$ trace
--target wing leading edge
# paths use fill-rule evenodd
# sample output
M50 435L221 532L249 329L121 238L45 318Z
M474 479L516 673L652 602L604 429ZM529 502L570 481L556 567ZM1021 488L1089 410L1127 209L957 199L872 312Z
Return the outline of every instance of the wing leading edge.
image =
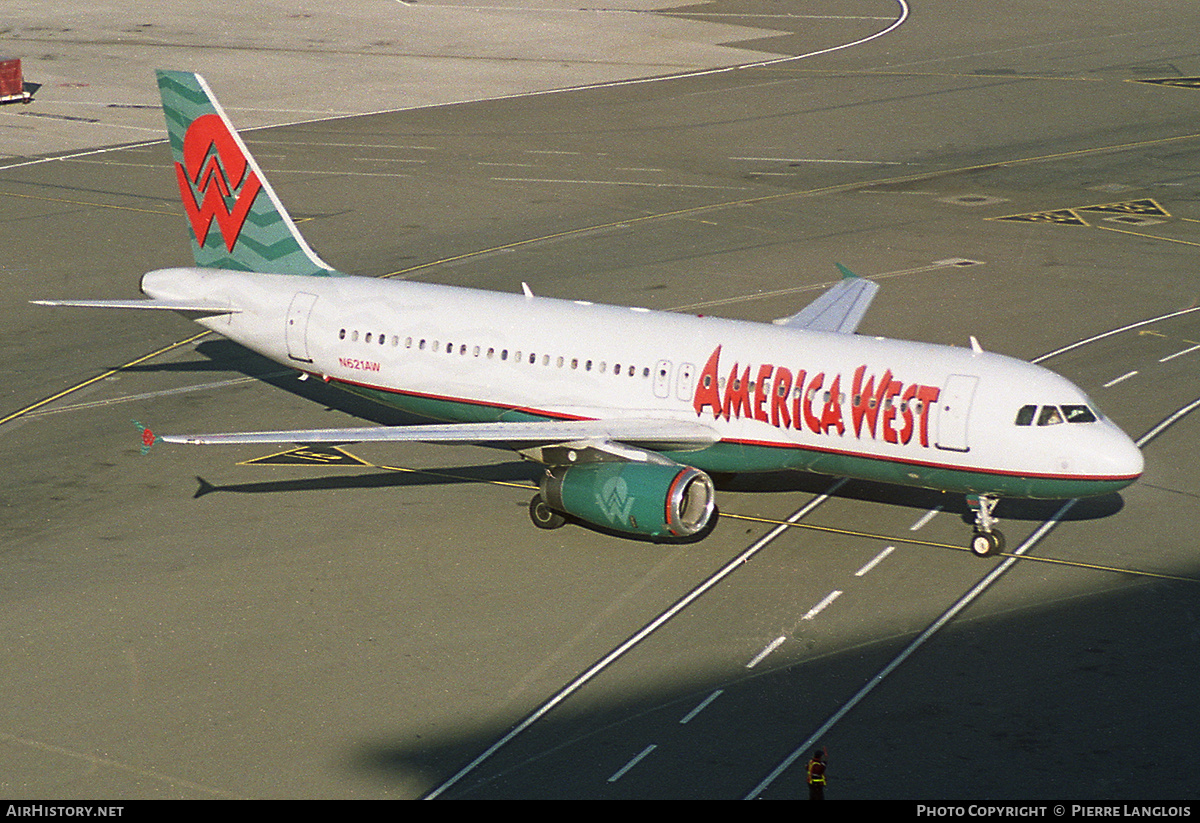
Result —
M518 450L576 442L617 442L651 450L697 450L716 443L720 438L716 430L705 424L680 420L639 418L634 419L466 423L281 431L167 435L159 437L165 442L198 445L238 444L400 442L452 443L503 447Z

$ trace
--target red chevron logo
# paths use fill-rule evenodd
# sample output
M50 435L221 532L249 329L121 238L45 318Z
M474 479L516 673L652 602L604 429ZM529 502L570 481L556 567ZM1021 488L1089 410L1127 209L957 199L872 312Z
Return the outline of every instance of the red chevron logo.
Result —
M206 114L193 120L185 134L182 152L183 162L175 164L181 194L197 243L203 248L215 218L228 251L233 252L250 209L262 186L238 143L222 119L217 114Z

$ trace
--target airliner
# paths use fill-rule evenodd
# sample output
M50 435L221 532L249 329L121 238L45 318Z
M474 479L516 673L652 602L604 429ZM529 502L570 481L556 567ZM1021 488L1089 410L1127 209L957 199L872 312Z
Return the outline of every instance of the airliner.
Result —
M174 311L301 374L440 423L416 425L154 436L144 431L144 440L191 444L340 444L386 441L475 444L508 449L545 467L528 511L535 526L551 530L572 521L613 533L666 542L698 541L711 532L719 517L713 475L795 469L964 495L976 516L970 549L983 558L1004 551L994 507L1001 498L1065 499L1114 493L1134 482L1144 470L1142 452L1075 384L1042 367L986 351L977 344L955 347L861 335L855 332L879 285L840 266L842 279L800 312L769 324L536 296L526 283L510 293L347 275L332 268L310 248L201 75L159 70L157 77L182 201L187 215L195 266L151 271L141 278L142 298L130 300L41 300L42 305Z

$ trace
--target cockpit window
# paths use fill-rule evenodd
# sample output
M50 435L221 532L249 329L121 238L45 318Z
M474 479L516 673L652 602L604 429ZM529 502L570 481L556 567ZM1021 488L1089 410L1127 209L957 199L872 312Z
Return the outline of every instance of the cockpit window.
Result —
M1014 423L1019 426L1031 426L1036 416L1038 426L1046 426L1059 424L1064 422L1077 423L1085 423L1096 422L1098 418L1095 412L1085 405L1064 405L1060 407L1049 405L1039 407L1035 405L1026 405L1019 409Z
M1059 410L1056 406L1043 406L1038 419L1038 425L1043 426L1059 424L1064 422L1061 414Z
M1063 405L1062 411L1067 421L1073 423L1087 423L1096 421L1096 416L1090 408L1084 405Z

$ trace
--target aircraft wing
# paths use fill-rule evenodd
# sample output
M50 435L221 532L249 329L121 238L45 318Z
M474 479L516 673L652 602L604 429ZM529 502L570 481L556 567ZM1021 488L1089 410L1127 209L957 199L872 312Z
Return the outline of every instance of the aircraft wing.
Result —
M125 300L33 300L29 303L48 306L67 307L135 309L142 310L161 310L181 312L190 312L206 315L215 315L236 313L241 310L227 306L218 306L197 301L185 301L140 298Z
M776 319L774 324L797 329L850 333L855 331L879 288L877 283L857 276L841 264L837 264L843 279L798 313L786 318Z
M233 433L165 435L158 438L165 442L200 445L233 444L403 442L453 443L504 447L516 450L579 442L617 442L651 450L696 450L711 445L721 439L714 428L699 422L669 419L632 418L601 420L566 420L466 423Z

